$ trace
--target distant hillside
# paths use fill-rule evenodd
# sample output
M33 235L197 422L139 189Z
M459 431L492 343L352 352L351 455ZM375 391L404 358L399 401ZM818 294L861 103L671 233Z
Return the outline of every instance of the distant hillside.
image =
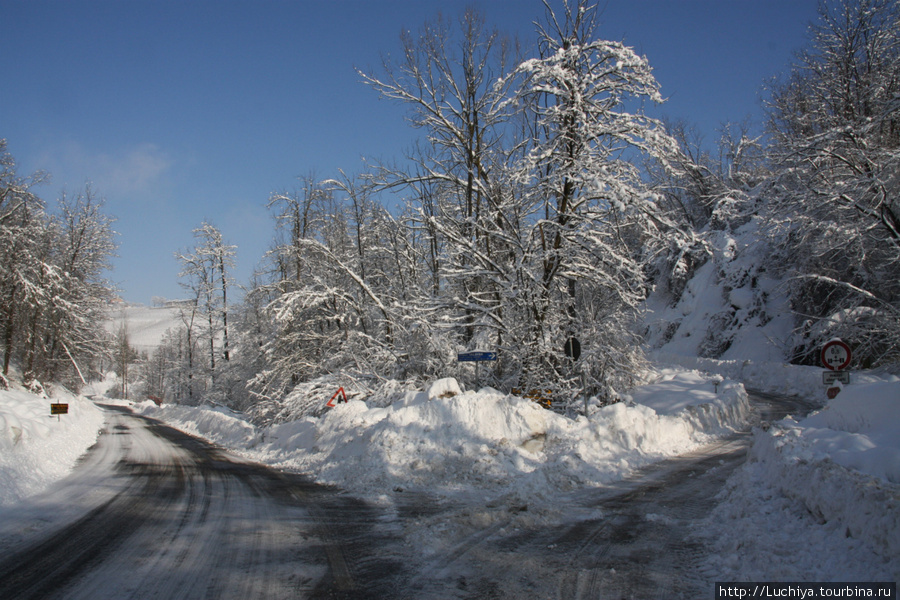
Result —
M138 352L152 354L153 350L160 344L166 331L181 325L180 313L177 305L171 303L166 306L158 307L150 307L138 304L125 304L115 305L110 308L107 329L116 334L124 323L126 325L130 343Z

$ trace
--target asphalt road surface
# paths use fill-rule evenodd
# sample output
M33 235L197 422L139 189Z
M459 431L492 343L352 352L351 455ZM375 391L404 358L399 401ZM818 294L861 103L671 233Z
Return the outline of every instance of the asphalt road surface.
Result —
M209 444L153 420L110 406L107 427L70 477L24 505L5 512L0 528L0 599L199 598L673 598L712 597L704 583L692 575L705 550L689 539L691 523L709 513L726 478L744 461L750 434L738 434L693 453L658 463L613 486L562 494L549 511L530 506L473 507L417 493L395 493L393 506L373 506L338 490L235 458ZM762 420L805 413L810 407L787 398L753 395ZM447 535L423 553L417 541ZM469 517L475 509L489 516L480 526Z
M386 574L401 574L403 569L380 550L399 545L371 508L346 494L314 484L300 476L281 473L227 456L211 445L158 422L130 414L126 409L107 407L113 413L97 443L67 480L6 518L0 528L0 598L144 599L149 598L389 598L395 590L379 586L379 581L390 582Z

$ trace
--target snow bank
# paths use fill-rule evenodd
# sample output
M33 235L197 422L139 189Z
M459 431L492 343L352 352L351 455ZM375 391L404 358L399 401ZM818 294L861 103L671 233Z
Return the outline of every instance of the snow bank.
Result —
M708 581L896 581L900 575L900 554L885 555L876 551L866 538L848 534L847 526L835 517L827 521L820 512L810 510L796 494L786 494L784 490L802 491L797 484L807 485L811 477L797 477L793 468L783 465L787 479L780 479L781 473L770 464L753 461L738 470L729 480L720 496L721 501L695 533L697 542L709 550L699 567L699 574ZM839 480L842 486L867 485L867 480L854 481L852 477ZM835 490L843 502L852 501L848 491L839 486ZM892 509L889 504L881 504L874 514L880 515ZM865 511L869 511L878 498L869 498ZM861 519L872 518L861 513ZM811 468L805 475L814 475ZM822 478L832 475L821 473Z
M775 424L767 433L757 432L750 457L752 461L759 463L767 480L776 484L785 495L802 501L810 512L826 522L838 522L847 535L868 541L876 552L885 557L900 557L900 379L892 377L877 383L850 384L824 408L799 422L787 418Z
M900 485L900 380L895 377L890 381L868 384L846 386L839 395L820 411L808 417L796 426L803 449L804 457L813 460L829 459L847 468L874 476Z
M663 400L654 408L636 402L649 399L653 394L638 394L636 401L600 408L587 419L583 417L573 420L546 410L531 401L490 389L462 393L454 380L439 380L425 393L408 393L403 400L385 408L370 408L362 402L343 403L320 419L312 418L273 427L266 435L266 446L260 450L282 466L314 472L318 478L347 488L375 493L407 485L449 491L477 488L497 491L524 488L531 494L541 493L542 488L565 489L583 485L598 485L624 476L633 469L663 457L692 449L710 440L693 411L709 399L703 392L712 385L698 377L690 390L685 381L678 381L679 390L673 383L659 382L658 391L682 406L676 411ZM720 407L746 405L746 397L733 387L729 396L723 394ZM733 414L747 415L739 409L731 413L724 411L716 424L723 427Z
M659 371L658 381L636 388L630 396L636 403L650 407L661 415L678 415L692 424L693 429L710 433L726 433L741 424L746 424L749 420L749 402L743 385L717 375L710 377L695 371L684 371L680 369L664 368Z
M721 360L686 356L659 351L650 354L656 363L674 368L696 369L703 372L716 374L729 379L742 382L748 389L782 395L797 396L824 402L825 398L822 376L823 368L810 366L793 365L780 362L745 360ZM853 372L852 378L855 383L873 383L880 380L880 376L872 373Z
M133 406L136 412L164 421L183 431L201 437L225 447L236 448L244 448L251 447L257 439L256 429L240 414L223 407L210 405L195 407L169 404L159 407L151 401L145 401Z
M51 483L67 475L75 465L77 460L96 440L104 421L103 412L88 400L62 389L56 389L50 395L52 399L20 389L0 390L0 506L12 504L46 489ZM68 404L68 415L50 416L50 402Z
M449 494L477 490L492 493L523 493L532 498L579 486L595 486L623 477L636 468L662 458L690 450L710 441L712 437L746 425L750 408L743 387L730 381L716 385L698 373L663 371L653 385L635 390L624 402L596 409L589 418L572 419L546 410L531 401L488 388L464 393L454 378L436 381L426 391L401 394L386 406L375 398L338 404L320 416L308 416L257 430L236 416L219 410L142 404L141 411L223 445L242 450L247 457L285 469L309 472L321 481L336 484L354 492L377 495L396 489L424 488Z

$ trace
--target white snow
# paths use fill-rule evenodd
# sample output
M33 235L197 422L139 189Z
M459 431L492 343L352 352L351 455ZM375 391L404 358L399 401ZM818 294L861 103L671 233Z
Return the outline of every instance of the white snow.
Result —
M174 329L182 324L180 316L180 310L176 307L163 307L147 306L139 304L121 304L110 309L109 318L106 324L106 329L116 336L123 325L126 329L130 345L140 353L151 354L158 347L168 329Z
M813 461L830 460L845 467L900 485L900 385L900 381L895 376L886 381L875 383L847 386L823 409L798 423L786 419L780 424L785 434L777 436L786 439L777 446L781 454L790 454L800 460Z
M153 402L148 400L134 405L135 410L166 422L185 432L198 436L225 447L239 449L253 446L258 436L256 428L244 419L242 415L224 407L208 405L197 407L169 404L159 407Z
M900 574L900 444L900 379L890 375L885 381L846 386L839 395L821 410L798 422L789 417L777 423L766 433L758 433L749 460L758 464L766 480L774 484L786 496L802 502L811 513L827 523L836 524L847 536L865 540L882 557L892 557L895 574Z
M748 462L736 472L723 491L718 508L697 528L696 537L714 549L702 568L710 580L896 580L900 574L900 380L888 374L855 373L836 399L826 405L820 368L790 366L773 357L772 318L764 326L733 330L732 344L721 359L697 358L695 340L704 338L705 327L691 312L697 309L708 317L724 306L703 298L708 292L740 313L756 300L736 286L728 293L711 279L708 291L693 281L694 304L686 310L677 335L651 356L657 366L645 379L651 382L622 394L623 402L603 407L592 404L590 417L557 414L525 399L488 388L465 392L452 377L435 381L427 389L401 392L387 385L384 398L352 399L316 414L265 427L254 426L241 415L220 407L138 404L135 409L217 443L249 459L308 474L378 501L399 490L468 498L514 507L527 503L550 506L566 490L609 485L649 463L698 448L749 423L752 417L745 388L816 398L825 408L801 420L788 418L755 431ZM48 400L20 389L0 392L0 505L19 502L67 474L96 437L104 415L87 400L59 390L56 395L70 404L70 415L50 418ZM333 380L307 387L305 402L325 404L338 385ZM160 337L161 326L131 329ZM159 309L140 309L150 319ZM171 313L155 323L171 322Z
M799 421L789 416L766 430L756 428L748 461L732 478L721 495L721 502L696 534L713 549L704 567L707 578L723 581L781 580L786 581L896 581L900 576L900 414L900 380L891 374L855 373L834 400L827 401L820 368L745 361L721 361L666 355L667 362L678 362L741 379L761 391L803 396L814 400L825 407Z
M60 388L51 389L49 394L37 394L13 386L8 390L0 389L0 507L13 504L44 490L52 483L68 474L78 459L96 440L103 423L103 413L91 401ZM68 414L50 416L50 402L68 404Z
M765 227L757 217L753 217L735 232L717 231L709 236L711 256L689 279L679 297L675 298L665 289L658 290L646 301L646 319L649 345L664 354L688 357L715 357L724 360L783 363L784 349L795 325L786 288L781 280L774 278L761 267L767 250L759 241L764 237L759 231Z
M143 413L162 419L231 448L242 449L245 455L278 467L312 473L321 481L336 484L359 494L378 495L397 488L419 488L450 494L475 490L489 494L526 493L532 496L551 496L554 492L580 486L598 486L622 477L647 463L697 448L719 435L744 426L749 418L749 405L743 387L733 381L716 384L696 372L663 370L653 384L634 390L626 402L594 408L590 418L570 418L544 409L532 401L487 388L464 393L454 378L440 379L423 392L410 392L387 407L373 398L369 404L356 400L338 404L320 417L311 416L254 431L238 416L218 409L140 404Z
M659 368L652 382L631 391L622 403L594 408L589 419L566 417L543 409L530 401L489 389L463 392L453 379L438 380L425 391L410 392L389 406L352 400L322 414L254 430L236 414L216 409L141 404L141 410L234 449L246 457L284 469L298 470L376 500L393 491L420 491L447 496L466 496L494 506L551 505L567 490L611 484L653 461L692 450L748 422L751 414L743 386L727 376L741 373L762 390L799 392L824 399L821 369L762 363L681 358L719 376L679 367ZM711 580L896 580L900 572L900 487L896 483L900 438L900 381L896 377L855 373L850 384L824 409L799 422L790 418L756 431L748 463L737 471L722 494L720 506L698 528L695 536L714 550L701 568Z
M677 369L694 369L741 382L749 389L775 394L804 397L825 408L803 420L785 419L766 429L756 428L747 464L738 469L722 492L719 505L697 531L697 537L712 550L703 571L710 581L897 581L900 574L900 381L888 373L855 372L834 401L826 400L821 368L785 364L783 352L792 334L793 318L783 283L762 270L755 244L759 227L755 217L735 232L722 231L711 237L712 256L686 284L684 293L672 300L662 289L648 300L647 325L654 363Z

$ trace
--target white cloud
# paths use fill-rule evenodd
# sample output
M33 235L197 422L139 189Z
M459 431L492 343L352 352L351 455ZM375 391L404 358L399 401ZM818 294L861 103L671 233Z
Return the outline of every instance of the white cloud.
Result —
M108 198L129 199L152 197L166 181L175 161L163 150L153 143L142 143L121 149L113 153L91 151L79 143L70 141L59 144L43 152L38 162L41 169L49 172L54 183L60 187L64 186L70 190L76 190L87 182L91 182L96 192Z

